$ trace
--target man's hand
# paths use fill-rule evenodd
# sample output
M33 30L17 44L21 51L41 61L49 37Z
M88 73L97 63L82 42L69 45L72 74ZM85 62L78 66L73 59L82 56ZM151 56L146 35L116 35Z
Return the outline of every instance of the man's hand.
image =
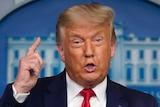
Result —
M13 84L18 94L19 93L26 93L30 91L35 85L37 82L39 74L43 66L43 61L41 57L36 51L36 50L38 47L41 41L41 39L39 36L36 41L33 44L28 50L25 56L20 59L19 65L19 69L18 74L14 83L15 84Z

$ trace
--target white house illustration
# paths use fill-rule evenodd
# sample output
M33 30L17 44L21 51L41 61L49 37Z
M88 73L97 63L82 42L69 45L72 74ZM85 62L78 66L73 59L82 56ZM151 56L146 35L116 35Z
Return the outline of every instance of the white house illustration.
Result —
M155 35L158 37L148 37L150 36L142 37L138 37L132 33L126 36L124 34L123 26L119 24L115 24L115 29L117 37L117 45L116 54L114 58L112 59L111 64L109 75L111 79L122 84L126 85L152 85L156 86L160 85L160 35ZM38 51L41 55L44 61L44 67L40 75L40 77L44 77L49 76L56 75L64 69L64 65L59 56L56 47L55 39L55 35L56 34L52 33L47 37L40 37L42 38L42 42L39 47ZM10 36L9 38L8 36L8 57L7 78L7 83L12 82L15 78L18 71L18 65L20 57L24 56L28 48L33 42L36 38L37 37L14 37Z
M110 74L111 78L117 82L118 82L127 86L131 85L148 86L146 85L155 86L159 86L160 84L160 35L157 35L157 37L148 37L150 36L143 37L139 37L132 33L128 34L130 35L125 36L123 32L124 31L122 25L118 24L115 24L116 33L117 37L117 45L116 54L112 61L111 66Z

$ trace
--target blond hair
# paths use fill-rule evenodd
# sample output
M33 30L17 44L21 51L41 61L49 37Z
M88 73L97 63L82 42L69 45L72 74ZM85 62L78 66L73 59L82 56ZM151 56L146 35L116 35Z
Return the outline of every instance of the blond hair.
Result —
M110 31L112 36L116 36L115 35L113 27L114 13L114 11L109 7L98 4L84 4L80 5L76 5L69 8L62 13L60 15L57 22L56 27L56 42L58 43L60 42L62 37L61 36L62 31L61 29L68 26L75 24L79 23L78 22L79 17L80 17L86 20L91 24L96 25L100 25L106 23L110 26L111 30ZM113 39L115 40L116 37L111 37L111 41Z

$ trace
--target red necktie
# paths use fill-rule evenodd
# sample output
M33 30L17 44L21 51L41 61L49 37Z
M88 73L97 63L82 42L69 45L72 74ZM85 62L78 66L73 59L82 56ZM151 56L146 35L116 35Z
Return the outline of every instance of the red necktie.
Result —
M93 90L91 89L83 89L80 93L84 98L83 102L82 103L82 107L90 107L90 105L89 101L92 96L95 96L95 94Z

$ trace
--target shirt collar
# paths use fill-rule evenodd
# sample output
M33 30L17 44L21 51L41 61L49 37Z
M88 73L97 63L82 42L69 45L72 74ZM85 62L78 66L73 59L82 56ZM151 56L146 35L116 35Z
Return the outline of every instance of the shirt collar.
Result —
M68 74L67 72L66 74L67 88L67 92L68 102L72 100L72 99L78 95L79 95L79 92L84 88L78 84L71 79ZM103 103L105 100L106 102L106 96L107 82L107 76L102 82L95 87L93 89L99 101Z
M107 82L107 77L105 77L105 79L99 84L95 87L93 89L99 101L103 104L106 100L106 96Z
M68 74L67 72L66 74L67 88L67 92L68 102L69 102L75 97L80 94L78 93L84 88L78 84L71 79Z

